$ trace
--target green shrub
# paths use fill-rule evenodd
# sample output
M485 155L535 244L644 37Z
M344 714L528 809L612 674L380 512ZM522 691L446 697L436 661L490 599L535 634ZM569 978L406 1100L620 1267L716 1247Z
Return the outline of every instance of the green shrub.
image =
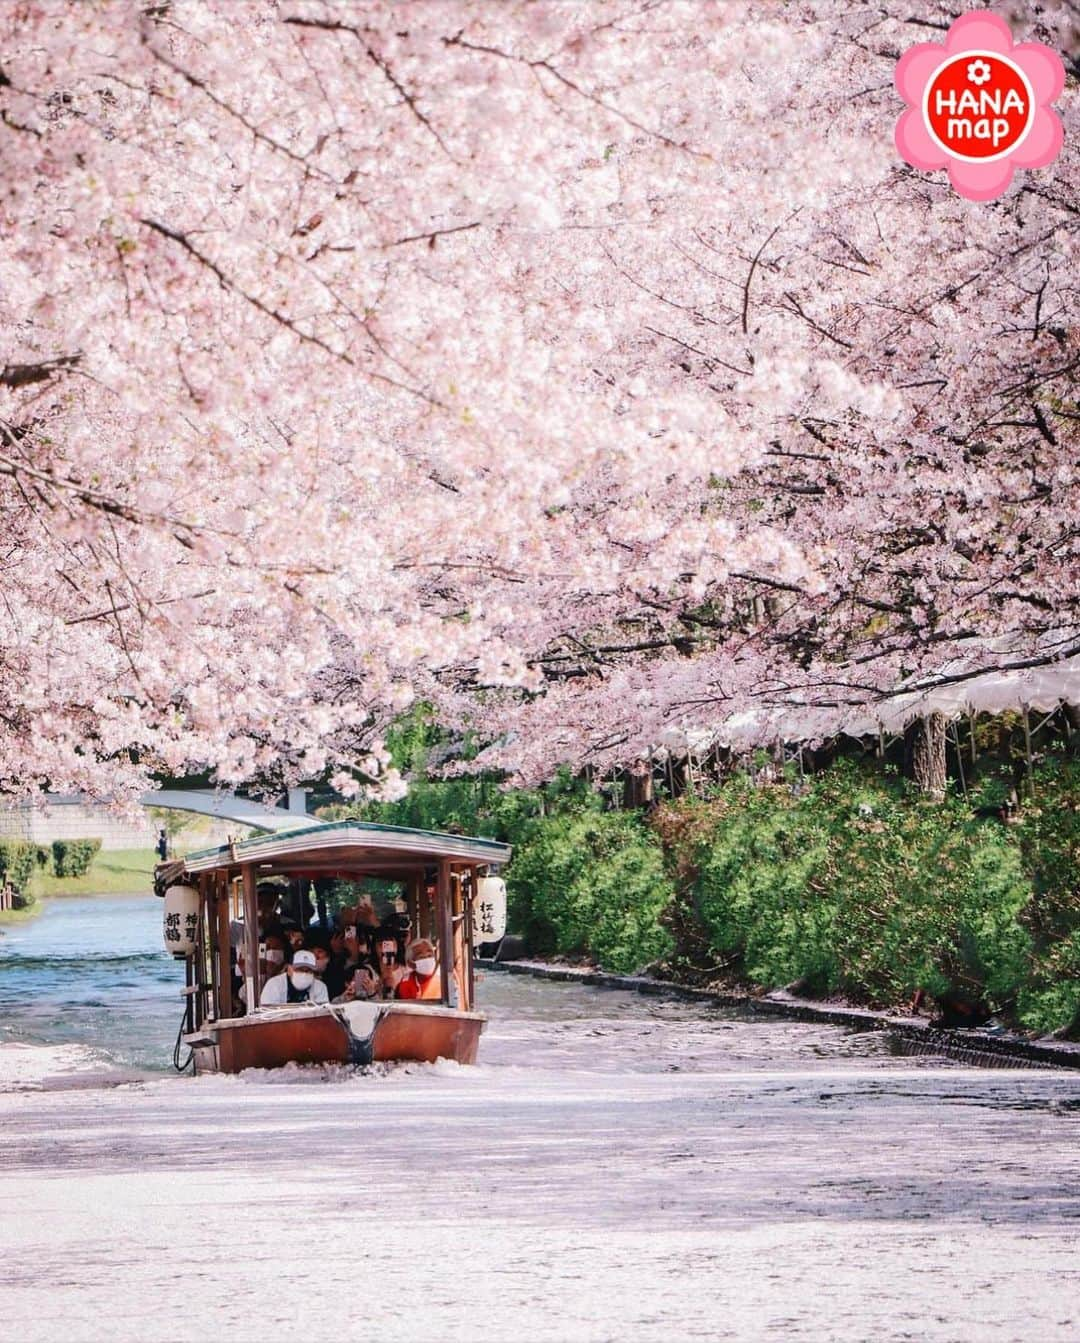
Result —
M1030 977L1020 996L1019 1015L1024 1024L1039 1030L1063 1028L1080 1033L1080 763L1072 761L1036 773L1034 800L1023 808L1012 831L1033 882L1033 896L1022 917L1034 943Z
M86 874L95 856L101 848L101 839L54 840L52 844L53 865L56 877L80 877Z
M1 840L0 845L0 884L10 882L18 892L25 897L28 884L34 872L36 855L35 846L26 842L14 840Z
M636 815L603 812L585 800L578 809L534 819L520 839L507 874L513 927L523 932L534 951L594 957L602 967L621 974L634 971L671 951L672 939L659 920L675 891L664 869L662 852L656 838Z
M1017 845L996 821L977 821L963 802L928 803L882 773L869 774L843 760L797 793L784 784L757 789L740 780L726 786L707 804L712 823L696 841L694 898L713 948L749 980L771 988L798 979L817 992L840 991L884 1004L899 1004L920 988L982 995L1003 1008L1015 1001L1028 972L1032 941L1020 918L1032 894Z
M967 781L972 798L930 802L914 793L882 763L844 759L812 778L760 787L738 778L716 789L706 801L683 800L661 806L653 816L605 811L599 795L565 773L538 790L503 790L490 778L425 778L426 759L441 737L423 706L387 738L395 760L414 777L409 795L398 803L337 809L387 823L492 836L515 846L509 870L511 925L536 952L594 956L604 967L627 972L674 951L669 925L677 930L681 963L771 988L799 980L813 992L836 992L884 1006L903 1006L918 989L980 997L1031 1029L1080 1031L1080 763L1057 760L1044 766L1015 825L972 812L1004 803L1013 785L1011 767L983 765ZM979 746L985 751L1009 724L996 720L979 724Z

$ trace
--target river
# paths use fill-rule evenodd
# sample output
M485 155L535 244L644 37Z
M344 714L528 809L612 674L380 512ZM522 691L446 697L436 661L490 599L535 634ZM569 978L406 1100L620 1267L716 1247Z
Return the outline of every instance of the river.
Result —
M0 1178L6 1214L0 1221L0 1335L23 1340L260 1340L291 1335L343 1341L412 1335L432 1340L824 1339L1061 1340L1080 1337L1080 1077L1062 1072L967 1069L940 1059L895 1057L884 1036L738 1015L618 992L490 974L479 987L490 1021L477 1067L408 1065L361 1074L340 1067L193 1079L167 1070L180 1014L181 970L159 950L160 903L149 898L53 901L40 918L0 935Z

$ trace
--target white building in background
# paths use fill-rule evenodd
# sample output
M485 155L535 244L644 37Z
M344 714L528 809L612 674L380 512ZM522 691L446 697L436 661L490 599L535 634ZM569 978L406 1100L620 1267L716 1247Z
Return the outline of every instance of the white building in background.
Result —
M156 845L160 824L148 809L133 818L80 795L53 794L35 802L21 801L0 807L0 840L20 840L46 845L57 839L100 838L103 850L151 849ZM163 791L144 794L141 800L144 808L161 807L182 813L190 820L169 846L183 852L227 843L230 839L247 837L253 829L284 830L318 822L306 816L306 789L294 789L289 791L287 807L271 807L233 795L205 790Z

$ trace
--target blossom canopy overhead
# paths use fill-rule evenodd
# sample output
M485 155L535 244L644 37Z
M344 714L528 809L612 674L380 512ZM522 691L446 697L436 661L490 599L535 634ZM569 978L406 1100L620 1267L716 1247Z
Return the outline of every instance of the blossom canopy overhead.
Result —
M1077 651L1077 132L1075 67L1059 103L1066 145L1055 165L1025 174L992 206L958 199L941 173L918 173L895 157L893 69L901 52L950 18L945 8L836 3L702 5L681 0L551 3L169 0L147 5L39 0L0 8L0 474L4 602L0 612L0 789L140 790L149 773L211 769L221 781L279 784L326 774L347 792L366 779L398 789L381 738L386 724L419 694L492 745L479 762L537 777L560 763L631 759L671 725L788 701L865 703L948 665L959 646L985 670ZM1076 35L1068 6L1046 7L1031 37L1067 52Z

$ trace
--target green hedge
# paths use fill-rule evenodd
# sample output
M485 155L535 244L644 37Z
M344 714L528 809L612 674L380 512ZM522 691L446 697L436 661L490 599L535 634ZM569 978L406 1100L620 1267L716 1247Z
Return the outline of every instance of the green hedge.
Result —
M1034 944L1030 972L1018 995L1021 1018L1044 1029L1070 1025L1080 1026L1080 762L1070 761L1057 768L1045 768L1036 774L1034 801L1026 804L1013 831L1019 845L1025 868L1032 878L1032 895L1023 913L1023 921Z
M802 795L785 786L754 788L742 782L725 788L710 806L714 828L696 853L698 910L715 949L739 966L747 979L770 987L800 979L817 992L839 991L893 1005L918 990L976 992L1003 1004L1016 997L1032 946L1019 917L1031 895L1018 848L998 822L973 819L970 808L952 798L941 804L923 802L882 777L868 778L845 762L816 778Z
M611 971L630 972L670 952L673 941L659 919L675 895L657 838L641 816L603 811L600 796L581 782L562 774L540 790L501 790L493 781L464 778L441 781L415 779L406 798L394 803L335 808L328 815L360 814L364 819L436 830L448 829L498 838L514 845L514 858L507 871L511 929L525 934L532 949L541 953L593 957ZM416 767L422 762L415 756L407 762Z
M419 777L406 798L396 804L339 809L375 820L498 837L515 845L508 873L512 926L536 953L592 956L611 971L629 972L657 959L769 988L801 980L809 989L890 1007L906 1005L916 990L981 997L1006 1016L1032 1029L1080 1028L1080 763L1066 759L1048 762L1014 825L972 810L1004 799L1011 785L1010 770L980 765L971 803L952 793L942 804L923 800L879 762L842 760L818 775L758 788L739 778L715 789L707 800L666 803L649 816L605 810L597 794L563 774L537 791L502 791L489 779L424 779L426 753L437 737L426 717L416 713L391 743L396 761Z
M817 993L837 992L884 1006L902 1006L917 990L979 997L1027 1027L1043 1030L1080 1025L1080 769L1065 764L1037 780L1036 803L1027 805L1015 826L973 815L971 805L954 796L935 804L913 794L896 778L842 761L797 789L788 784L754 788L743 779L724 786L707 802L675 804L657 822L662 832L674 838L668 860L684 877L681 897L717 959L734 976L767 988L798 981Z
M595 958L603 967L619 973L632 972L672 951L672 938L659 919L674 897L674 888L664 869L663 855L655 836L637 816L589 809L535 819L520 840L507 874L513 927L524 932L531 946L539 951Z
M36 846L27 842L3 839L0 843L0 883L10 882L20 894L25 896L30 879L34 872L36 863Z
M57 877L81 877L87 873L94 858L101 848L102 840L95 838L90 839L56 840L52 841L53 869Z

